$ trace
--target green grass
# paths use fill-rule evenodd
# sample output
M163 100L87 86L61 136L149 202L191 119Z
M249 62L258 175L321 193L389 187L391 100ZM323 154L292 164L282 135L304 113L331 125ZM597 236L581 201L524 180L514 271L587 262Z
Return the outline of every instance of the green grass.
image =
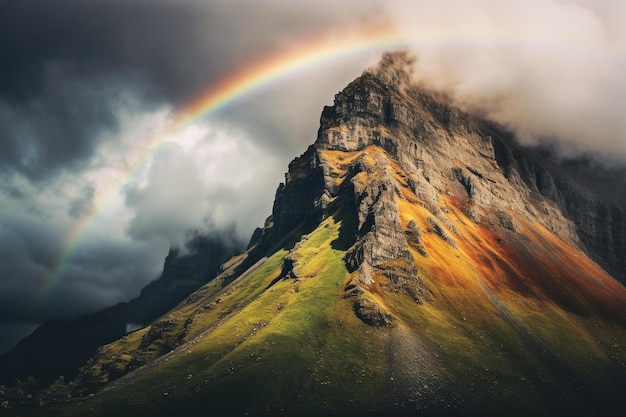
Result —
M212 333L178 356L128 385L107 391L78 403L51 406L40 411L54 415L158 415L181 414L209 410L217 415L249 413L253 416L267 412L294 415L317 415L322 409L328 415L345 415L346 405L353 404L354 415L360 415L379 401L380 389L387 377L387 365L384 349L385 333L362 324L354 315L349 301L341 298L343 287L348 275L343 259L344 252L333 248L331 243L338 239L340 224L331 217L305 238L296 252L299 279L286 278L269 285L279 277L286 250L279 251L243 281L233 283L233 288L204 301L210 303L218 296L221 301L208 310L202 310L202 305L194 306L197 311L191 328L193 334L214 325ZM231 315L216 326L226 313ZM191 311L187 305L179 310Z

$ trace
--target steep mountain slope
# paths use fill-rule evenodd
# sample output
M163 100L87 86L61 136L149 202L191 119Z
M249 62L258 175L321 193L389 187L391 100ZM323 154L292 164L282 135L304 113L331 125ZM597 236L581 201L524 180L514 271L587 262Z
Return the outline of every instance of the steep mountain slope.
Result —
M10 384L16 377L23 381L29 379L29 385L36 387L48 386L62 375L67 380L73 379L79 369L95 352L98 347L116 340L138 327L144 326L176 306L183 299L218 274L220 265L233 255L235 250L218 238L197 236L189 242L189 251L182 254L175 250L171 250L165 261L164 268L160 278L147 285L138 297L126 303L121 303L112 307L71 320L46 322L31 335L25 338L11 351L0 357L0 384Z
M39 395L45 400L71 395L79 400L8 412L23 415L176 415L213 413L219 415L496 415L525 416L620 415L626 405L626 288L612 276L623 279L624 245L623 206L578 183L542 155L520 148L500 129L452 106L444 96L412 84L403 54L387 54L378 68L366 72L335 97L334 105L323 110L317 141L290 164L285 183L278 187L272 214L263 229L256 231L247 251L222 265L222 273L150 325L99 349L70 384L57 384Z

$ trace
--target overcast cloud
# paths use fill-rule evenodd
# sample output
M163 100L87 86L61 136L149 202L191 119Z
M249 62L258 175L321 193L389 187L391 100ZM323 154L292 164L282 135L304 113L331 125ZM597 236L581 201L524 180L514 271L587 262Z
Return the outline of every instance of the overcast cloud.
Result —
M159 273L170 245L182 245L189 230L235 230L233 239L242 244L271 211L272 197L289 161L314 141L323 104L331 104L334 95L378 57L381 51L373 49L358 56L303 73L243 101L219 117L202 120L171 137L161 153L110 199L101 198L114 184L127 177L135 152L141 152L143 139L167 124L178 109L225 76L254 60L312 34L334 33L375 24L392 24L418 58L417 77L447 91L462 105L480 110L514 130L524 144L556 139L564 152L596 152L599 158L626 161L626 78L626 4L622 1L491 0L389 1L321 1L313 2L228 0L6 0L0 3L0 269L0 353L8 348L36 324L51 318L69 317L132 298ZM39 296L43 284L51 276L65 237L77 222L94 211L99 213L43 298Z

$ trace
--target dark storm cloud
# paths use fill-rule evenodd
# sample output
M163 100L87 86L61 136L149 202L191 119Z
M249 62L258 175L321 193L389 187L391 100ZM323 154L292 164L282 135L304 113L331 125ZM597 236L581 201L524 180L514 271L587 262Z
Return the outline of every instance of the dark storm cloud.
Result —
M58 67L49 69L43 80L44 88L41 95L31 97L28 102L11 106L8 102L0 103L0 160L3 170L16 170L31 178L42 179L61 168L79 170L84 162L81 158L89 157L95 150L102 131L116 128L115 113L117 105L123 97L121 92L109 89L109 82L116 82L107 78L85 79L73 74L73 71Z
M216 28L220 23L211 21L211 13L197 11L199 5L189 2L182 8L179 3L164 1L140 1L21 0L3 2L0 8L0 48L3 64L0 69L0 161L4 169L16 169L33 178L49 175L49 170L78 168L83 159L92 155L104 130L116 130L116 109L128 93L140 97L148 107L152 101L176 101L189 94L202 83L201 70L210 73L212 68L208 58L214 52L205 47L206 28Z
M45 80L51 64L75 70L78 74L135 71L141 71L153 78L154 86L175 94L182 94L190 84L181 82L194 73L192 64L203 57L197 55L204 43L201 35L207 32L203 28L215 26L219 21L211 21L211 13L199 12L199 5L187 1L182 8L180 2L129 0L97 0L93 1L71 0L10 0L3 2L0 18L0 48L3 52L4 64L1 69L0 94L11 102L23 103L45 93Z
M347 2L348 6L330 6L324 2L316 6L297 4L281 1L254 1L150 0L7 0L2 3L0 18L0 48L3 52L3 65L0 71L0 95L12 102L26 102L44 91L44 80L50 64L69 66L79 73L130 72L149 78L156 93L172 99L188 98L200 88L206 87L211 76L245 62L263 49L282 43L307 31L320 29L346 18L341 16L332 17L332 13L345 8L352 8L356 18L359 13L352 2Z
M175 108L207 88L211 81L246 63L251 58L309 29L332 24L336 19L329 19L323 8L307 8L278 1L260 2L241 1L229 2L146 0L7 0L0 5L0 49L3 63L0 67L0 164L5 169L16 169L32 178L40 178L57 169L80 169L80 163L95 152L103 131L117 130L116 111L120 102L131 96L140 100L146 109L164 103Z

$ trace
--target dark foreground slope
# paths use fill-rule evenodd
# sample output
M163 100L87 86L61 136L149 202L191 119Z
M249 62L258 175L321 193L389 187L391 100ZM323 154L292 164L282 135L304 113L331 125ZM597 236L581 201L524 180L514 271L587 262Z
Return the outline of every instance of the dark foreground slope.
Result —
M7 415L156 415L439 416L456 415L559 416L622 415L626 402L626 288L607 272L620 269L623 225L619 220L624 207L571 179L552 162L515 145L502 130L450 106L444 98L409 83L402 55L387 55L380 68L365 73L335 97L335 105L324 109L316 143L290 164L285 183L278 188L272 214L263 229L256 232L248 250L223 265L222 273L149 326L102 347L81 369L74 383L58 384L38 396L54 403L37 408L10 408ZM73 401L57 402L70 395Z

